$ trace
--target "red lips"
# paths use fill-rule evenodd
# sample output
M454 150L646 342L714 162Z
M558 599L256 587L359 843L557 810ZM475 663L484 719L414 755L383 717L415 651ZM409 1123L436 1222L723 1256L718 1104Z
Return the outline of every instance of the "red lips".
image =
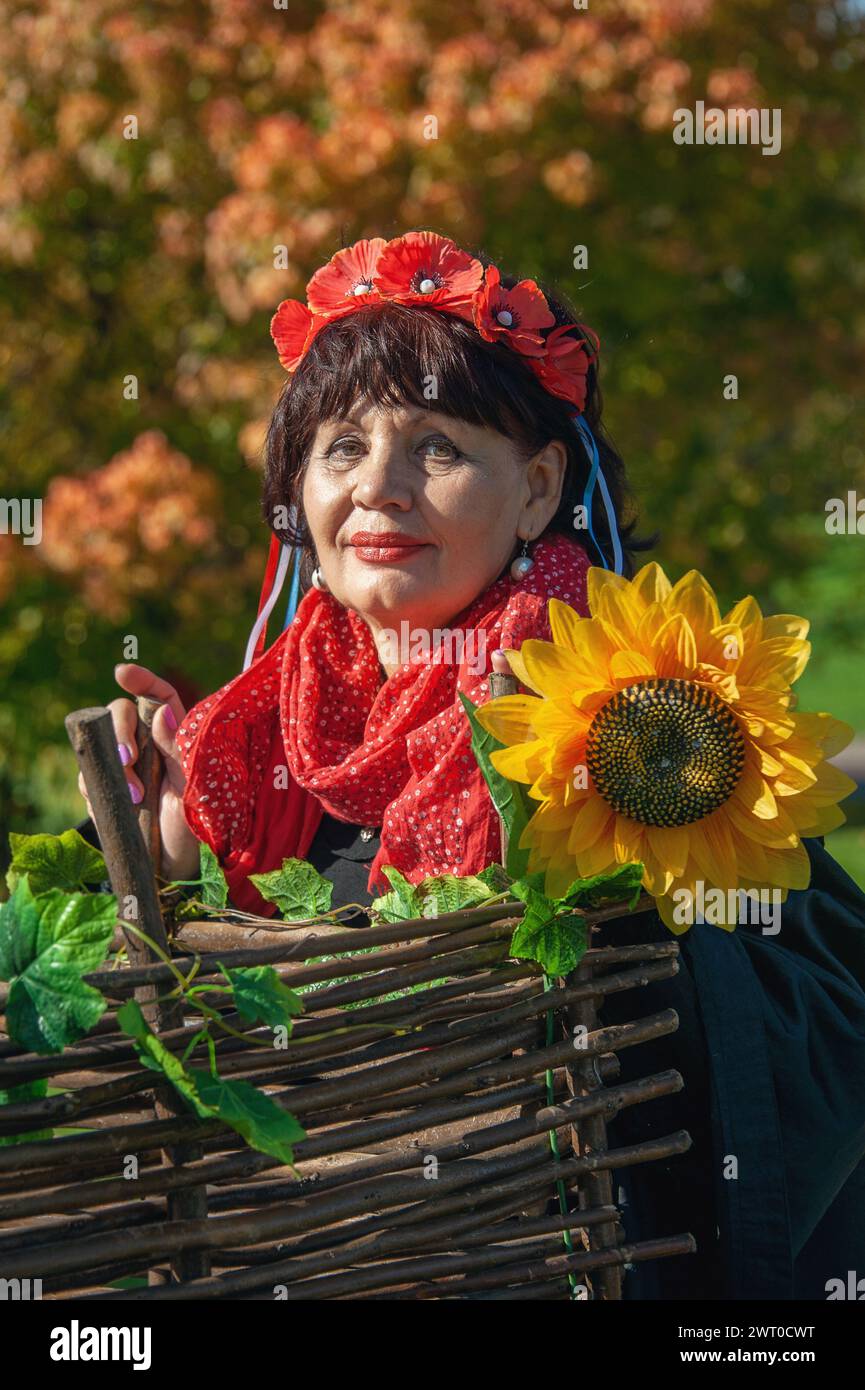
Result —
M392 532L358 532L351 535L350 542L358 559L371 563L396 563L410 559L427 546L428 542L402 533Z
M422 539L395 532L366 532L360 531L350 536L350 545L364 547L381 547L416 546L426 544Z

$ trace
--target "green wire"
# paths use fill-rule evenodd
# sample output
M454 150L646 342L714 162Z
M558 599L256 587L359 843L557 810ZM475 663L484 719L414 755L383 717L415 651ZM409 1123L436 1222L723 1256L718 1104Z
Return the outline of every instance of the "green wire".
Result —
M564 1181L559 1177L556 1182L560 1214L566 1216L568 1212ZM554 1094L553 1073L551 1069L546 1069L545 1076L547 1104L551 1107L554 1103ZM550 1046L553 1042L554 1024L553 1010L546 1010L546 1045ZM576 1292L578 1285L575 1273L569 1270L567 1277L571 1292L571 1301L580 1301ZM562 1233L564 1247L567 1254L572 1255L575 1251L570 1230L564 1229ZM556 1131L552 1129L548 1131L551 1150L556 1161L560 1161ZM544 973L544 991L550 991L553 986L548 974Z

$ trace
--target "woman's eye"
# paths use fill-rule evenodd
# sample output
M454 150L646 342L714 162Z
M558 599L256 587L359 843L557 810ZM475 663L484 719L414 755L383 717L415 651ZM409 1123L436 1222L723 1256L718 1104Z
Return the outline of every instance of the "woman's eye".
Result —
M360 441L349 437L337 439L327 448L327 458L338 457L356 458L361 448Z
M425 439L419 447L423 454L434 461L455 461L459 456L459 451L453 443L445 437Z

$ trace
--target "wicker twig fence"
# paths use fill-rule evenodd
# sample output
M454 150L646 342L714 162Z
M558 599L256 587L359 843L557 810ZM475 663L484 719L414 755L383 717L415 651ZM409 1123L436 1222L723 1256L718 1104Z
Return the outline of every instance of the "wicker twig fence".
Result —
M691 1144L686 1131L616 1150L607 1145L606 1122L621 1110L682 1089L682 1076L670 1070L620 1085L617 1054L677 1029L673 1010L640 1017L640 988L677 972L676 941L590 950L568 978L546 982L537 964L507 958L517 907L496 903L442 916L356 930L332 923L184 922L169 944L182 969L197 967L196 983L219 978L219 967L270 963L306 1003L290 1039L274 1047L272 1031L231 1015L225 1020L240 1033L219 1044L220 1074L250 1080L298 1117L308 1136L295 1146L295 1170L246 1145L232 1129L186 1112L178 1096L145 1072L116 1021L116 1007L134 994L169 1048L181 1052L193 1028L192 1005L159 1002L172 973L128 935L128 959L87 977L113 1005L94 1031L59 1056L29 1054L0 1037L0 1089L45 1077L49 1095L0 1109L0 1138L53 1128L56 1136L0 1147L0 1271L5 1279L41 1279L43 1297L115 1299L620 1298L626 1265L694 1250L689 1233L659 1232L656 1239L627 1244L613 1196L613 1171L672 1157ZM137 904L137 923L156 941L167 942L154 873L153 800L140 827L125 788L108 712L89 709L66 722L86 779L115 894ZM634 991L634 1022L603 1028L596 1014L607 994ZM616 908L586 915L591 924L623 913Z

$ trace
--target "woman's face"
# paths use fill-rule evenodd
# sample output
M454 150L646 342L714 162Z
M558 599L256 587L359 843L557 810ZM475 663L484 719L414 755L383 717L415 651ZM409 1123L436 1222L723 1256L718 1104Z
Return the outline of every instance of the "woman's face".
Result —
M556 440L527 462L510 439L495 431L410 405L393 408L357 403L346 417L325 421L316 430L303 488L303 507L324 578L335 599L362 615L375 633L381 628L397 628L402 619L425 631L444 626L501 573L523 539L538 537L556 512L567 462L564 445Z

